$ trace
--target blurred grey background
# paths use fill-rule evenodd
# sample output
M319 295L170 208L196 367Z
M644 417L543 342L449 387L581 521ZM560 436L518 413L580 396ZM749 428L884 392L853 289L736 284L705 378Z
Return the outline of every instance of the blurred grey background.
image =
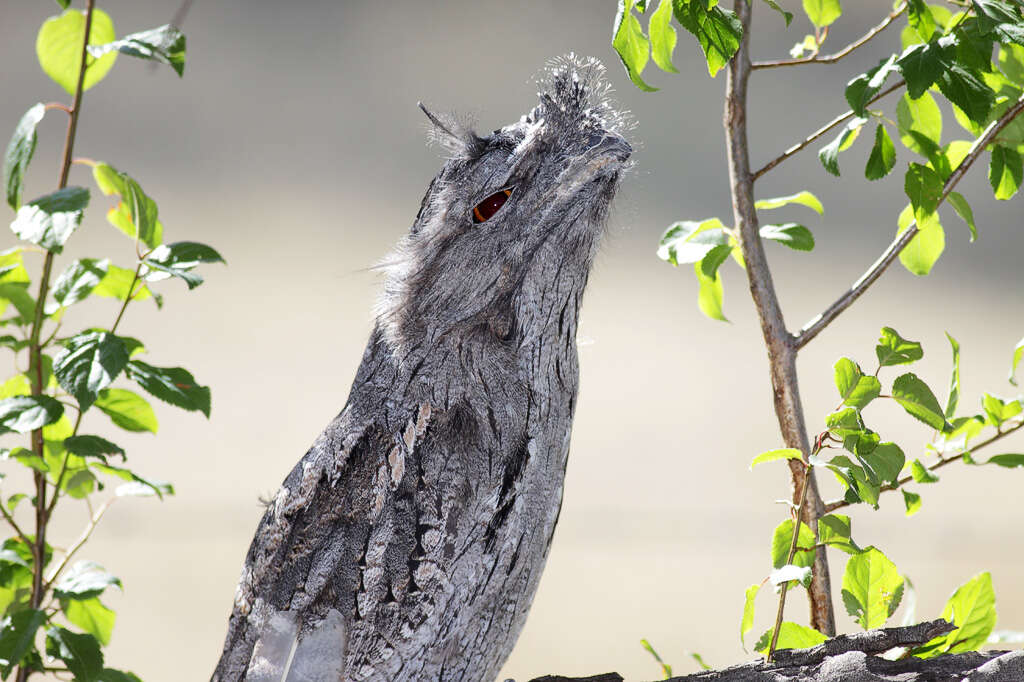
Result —
M572 51L603 59L621 104L637 116L635 170L625 179L584 305L581 338L582 385L561 522L536 602L504 675L522 680L548 673L578 675L617 670L632 680L654 679L659 670L638 642L646 637L680 673L695 667L685 653L696 650L715 667L746 660L738 635L744 588L766 577L771 530L784 518L789 479L782 465L746 468L754 454L780 446L760 332L739 268L724 267L727 325L699 315L692 271L658 262L653 253L662 230L674 220L715 216L731 221L720 118L724 73L711 80L692 37L680 34L675 60L681 74L644 73L662 91L642 94L628 82L609 44L616 3L575 0L556 2L388 2L196 0L183 25L189 44L185 78L122 56L108 78L86 94L76 155L105 160L132 174L158 202L167 240L205 241L222 251L229 265L204 268L207 284L190 294L178 280L160 284L167 303L159 314L149 301L132 305L121 329L146 341L152 364L185 366L214 391L211 420L157 404L161 436L123 436L94 414L85 425L127 446L134 469L176 483L177 497L119 501L81 556L98 560L124 580L124 594L107 598L119 616L107 662L154 682L206 678L218 656L239 570L266 497L343 404L369 331L379 280L370 269L407 229L442 155L425 144L425 121L415 102L474 115L485 132L516 119L535 104L532 76L552 57ZM929 278L915 278L899 266L801 355L802 397L812 426L835 405L831 364L844 353L872 367L878 329L886 324L923 343L927 356L918 371L941 393L948 382L948 331L963 343L964 409L979 409L981 391L1013 394L1005 379L1012 347L1024 333L1021 258L1024 247L1020 201L995 204L981 163L960 187L975 207L981 238L968 245L966 226L944 208L947 250ZM938 486L918 486L925 508L908 521L898 495L883 496L881 511L853 509L854 539L884 550L916 585L918 618L936 618L951 590L981 570L992 570L1001 629L1024 629L1022 472L952 465ZM824 219L799 206L772 218L805 222L819 241L813 255L767 245L788 324L795 330L857 278L894 236L903 180L868 183L861 174L869 150L866 139L840 156L842 179L825 175L815 157L816 145L757 183L760 198L812 189L827 206ZM878 41L837 66L758 72L750 83L750 155L757 166L845 108L844 83L893 50L903 19ZM5 137L32 103L69 98L40 71L34 55L35 32L56 3L4 0L0 4L0 129ZM94 192L92 209L59 265L76 256L110 254L130 265L132 245L102 219L109 200ZM810 29L797 0L779 0L798 15L790 29L762 3L755 1L754 55L778 59ZM65 121L59 112L48 113L25 195L36 196L54 188ZM179 3L112 0L103 4L121 35L169 22ZM872 426L919 456L929 434L893 405L880 404L868 411ZM850 2L826 44L836 50L872 26L892 6L889 0ZM84 504L67 504L55 544L69 543L86 519ZM749 643L770 626L774 601L764 590ZM99 299L81 325L116 314L113 302ZM835 554L832 574L837 596L846 555ZM788 618L806 623L805 603L793 599ZM964 136L947 110L944 140ZM71 182L92 187L88 172L78 167ZM991 454L1024 450L1020 437ZM822 480L828 498L838 495L834 480Z

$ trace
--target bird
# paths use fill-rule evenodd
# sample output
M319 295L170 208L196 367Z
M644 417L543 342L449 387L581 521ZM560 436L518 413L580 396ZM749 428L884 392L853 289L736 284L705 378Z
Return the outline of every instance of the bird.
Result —
M385 275L374 326L346 403L288 475L267 506L244 561L224 646L211 682L376 682L493 680L508 657L523 626L548 555L560 510L579 376L576 336L581 300L620 180L630 165L630 114L617 108L601 61L571 54L549 61L538 76L538 104L515 122L482 136L455 115L434 114L424 106L432 137L446 149L446 160L427 190L410 230L382 265Z

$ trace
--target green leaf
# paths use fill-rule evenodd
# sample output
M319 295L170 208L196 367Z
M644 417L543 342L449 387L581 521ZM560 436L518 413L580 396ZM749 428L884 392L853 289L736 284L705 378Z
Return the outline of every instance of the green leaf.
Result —
M1010 453L992 456L983 464L994 464L1006 468L1024 468L1024 454L1014 453Z
M687 3L676 0L673 4L674 14L679 24L696 37L706 57L709 74L713 77L724 67L737 51L742 37L743 27L734 12L722 8L712 3L692 2Z
M95 637L102 646L109 645L116 616L115 612L103 605L99 599L94 597L89 599L60 599L61 608L68 621ZM105 679L102 675L96 679Z
M1024 337L1017 344L1014 349L1010 372L1009 375L1008 380L1010 384L1016 386L1018 385L1015 376L1018 365L1024 355Z
M930 93L925 92L918 99L911 99L906 93L900 100L897 106L897 126L902 143L909 149L917 153L928 156L927 150L922 144L922 138L933 143L936 148L940 145L942 130L942 118L941 111ZM913 132L920 133L916 137Z
M952 62L947 64L945 69L937 81L940 90L950 102L957 106L967 115L969 119L979 124L985 123L992 108L995 103L996 95L981 79L981 74L965 68L960 63Z
M703 221L682 221L670 225L661 238L657 253L658 257L674 265L682 263L695 263L701 261L711 250L720 245L728 245L729 240L724 230L724 226L718 218L711 218Z
M0 401L0 433L11 431L26 433L49 424L55 423L63 414L63 405L52 397L44 395L34 396L16 396Z
M856 116L863 117L869 116L866 108L873 97L878 94L889 74L897 70L895 63L897 55L893 55L882 61L875 67L851 80L845 90L845 96L851 108Z
M699 286L698 297L698 306L702 313L709 318L729 322L722 312L723 292L721 277L717 272L713 278L704 274L701 263L696 263L695 271Z
M992 148L989 169L989 180L996 199L1001 200L1010 199L1017 191L1021 183L1024 172L1024 167L1020 153L1016 150L1000 145L996 145Z
M50 470L46 462L32 451L22 447L16 447L12 450L0 449L0 459L7 460L14 460L25 466L40 472L45 473Z
M90 634L78 634L61 627L52 627L47 630L46 647L46 652L49 656L61 659L75 678L76 682L99 682L103 667L103 656L96 638Z
M952 368L948 396L946 406L944 412L945 419L952 419L958 406L960 391L960 344L946 331L946 336L951 345L952 351Z
M24 262L22 252L22 247L16 246L0 252L0 283L17 284L22 284L27 285L30 281L27 271L24 266Z
M26 325L31 324L34 316L35 305L35 301L28 292L25 285L18 283L0 283L0 312L6 307L6 302L12 303L18 312L18 316L15 318L19 324Z
M915 218L920 223L935 212L941 198L943 187L943 180L932 168L915 163L911 163L905 176L905 192L911 202Z
M842 582L842 598L847 611L866 630L881 626L895 611L901 599L905 580L900 576L896 567L882 552L873 547L868 547L865 551L850 558L847 563Z
M834 381L844 405L861 409L880 395L881 385L877 378L869 375L864 375L859 366L848 358L844 357L837 361L834 367Z
M959 192L951 191L947 197L947 201L954 208L956 212L966 223L970 231L970 242L977 240L977 232L973 212L967 201Z
M753 623L755 611L755 599L761 586L760 584L755 584L748 587L745 591L745 595L742 619L741 620L741 645L745 652L745 636L753 627Z
M815 242L812 234L809 229L802 225L795 223L787 223L783 224L770 224L761 226L759 231L762 238L774 240L794 250L807 251L813 250Z
M81 10L69 9L58 16L48 18L41 27L37 37L36 50L40 65L46 74L70 94L74 95L80 71L85 33L85 13ZM117 54L109 54L98 59L87 54L85 58L85 73L83 83L83 91L87 90L100 81L112 67ZM103 44L113 41L116 35L112 21L107 13L94 8L88 43L92 45Z
M794 581L805 586L809 585L812 572L811 567L801 567L794 565L785 565L770 572L769 579L773 586L777 587L785 583L793 583Z
M100 260L85 258L73 261L61 274L53 285L53 297L58 307L67 307L88 297L89 295L106 275L109 267L109 259ZM48 311L51 315L53 311Z
M803 8L808 18L816 27L821 28L829 25L841 16L842 10L839 0L803 0Z
M96 407L108 415L116 425L126 430L135 432L148 431L156 434L158 426L156 417L150 405L142 397L131 391L123 389L105 389L100 392L95 403Z
M857 435L863 432L865 428L859 409L849 407L841 409L826 416L826 428L836 436L842 438L851 435Z
M756 456L752 461L750 465L751 471L757 465L762 463L780 460L802 460L802 454L800 450L792 448L783 448L764 452Z
M875 180L883 178L891 172L895 164L895 147L884 125L878 124L876 128L875 140L865 168L865 177L869 180Z
M918 231L907 246L899 253L899 259L906 269L913 274L920 276L924 276L928 274L941 255L944 250L945 240L944 230L939 219L938 211L925 217L923 221L918 222L914 220L913 207L908 204L898 217L898 225L897 236L909 229L912 223L916 223Z
M0 670L5 678L17 667L28 652L33 649L36 634L38 630L46 621L46 615L43 611L34 609L25 609L13 613L3 619L0 625Z
M922 96L942 75L946 67L944 49L937 40L926 44L918 44L908 47L900 56L897 61L897 65L907 84L907 95L911 99L916 99Z
M783 17L786 27L788 28L793 18L793 14L785 10L774 0L764 0L768 5Z
M718 270L722 264L726 261L733 250L732 245L718 245L706 254L699 264L702 272L707 278L716 278Z
M116 51L126 55L166 64L172 67L179 77L183 75L185 60L186 39L184 34L172 25L165 25L157 28L128 35L118 40L97 46L90 45L87 49L90 55L95 58L101 58L105 55Z
M107 220L132 239L138 238L151 249L157 247L162 241L162 225L158 218L158 206L142 189L138 182L128 175L103 162L94 164L93 171L94 180L105 195L116 195L121 199L120 203L108 211Z
M851 522L848 516L836 514L828 514L818 519L818 543L834 547L849 554L857 554L862 551L852 539L851 534Z
M815 211L820 215L824 215L824 209L822 204L816 196L808 191L805 190L792 195L767 199L759 200L755 202L755 208L759 210L779 208L793 203L802 205L810 208Z
M922 463L917 458L911 462L911 473L913 478L916 482L925 484L939 482L939 477L930 470Z
M913 373L907 373L895 379L892 390L892 396L909 414L937 430L947 431L952 430L951 425L946 422L942 410L936 398L929 387Z
M5 153L3 165L3 177L7 202L15 210L20 209L23 190L23 179L28 166L33 156L37 141L36 127L45 115L45 107L42 103L38 103L29 109L22 117L16 127Z
M144 300L152 297L148 287L136 280L134 271L111 264L108 267L106 275L91 293L102 297L113 298L123 301L131 295L134 300Z
M983 408L988 418L987 422L997 428L1007 421L1022 413L1022 405L1020 399L1014 399L1006 401L989 393L985 393L982 400Z
M851 146L856 139L867 119L860 117L853 117L833 141L819 150L818 157L826 171L832 175L839 176L840 172L838 164L838 154Z
M772 564L774 568L778 569L788 564L794 565L802 568L812 566L814 562L816 539L814 534L807 525L801 522L798 540L798 548L791 562L787 561L792 541L794 524L792 519L786 519L775 528L772 539L771 554Z
M194 242L178 242L158 246L142 261L150 270L144 273L144 278L150 281L156 281L171 276L179 277L185 281L189 289L193 289L204 281L201 276L190 271L202 263L224 262L223 258L213 249L206 245Z
M660 656L649 642L645 639L641 639L641 646L654 658L661 668L663 676L667 680L672 677L672 667L664 662Z
M905 463L905 454L897 445L891 442L880 443L868 454L864 456L864 460L877 475L880 480L895 484Z
M36 244L45 249L60 253L65 243L82 221L83 211L89 200L89 192L83 187L67 187L31 201L19 208L15 220L11 224L11 228L18 237Z
M985 643L996 622L995 597L989 572L985 572L976 576L957 589L947 602L941 616L957 626L956 630L933 640L920 648L912 651L913 654L922 658L929 658L946 653L958 653L975 650Z
M813 647L827 640L827 636L814 629L784 620L780 626L776 649L800 649ZM760 637L755 647L756 651L763 654L767 653L775 628L771 628Z
M659 0L658 9L652 14L649 24L649 32L652 58L658 67L667 72L678 73L678 71L672 62L672 57L677 41L677 36L675 28L671 26L672 10L672 0Z
M909 0L908 5L908 21L922 41L926 42L930 41L936 29L936 21L929 8L923 0Z
M64 440L64 446L66 450L82 457L95 457L105 460L107 455L119 455L124 459L125 451L119 446L106 439L93 435L77 435L69 437Z
M115 586L123 588L121 580L109 573L100 565L90 561L78 561L60 577L54 586L54 592L57 599L78 600L90 599L100 596L108 587Z
M921 500L920 495L901 488L906 510L905 515L908 517L912 516L921 510Z
M92 464L94 470L111 475L129 482L124 485L118 487L114 493L118 496L151 496L155 495L163 499L163 495L174 495L174 487L169 483L145 478L126 468L114 466L107 464Z
M125 367L130 358L121 339L107 332L89 332L79 334L67 340L64 349L54 360L54 373L62 388L75 397L83 412L95 401L99 392L109 386Z
M183 368L158 368L136 360L130 360L127 365L127 376L152 395L168 403L190 411L199 411L209 418L210 412L210 391L208 387L198 385L191 374Z
M636 87L643 91L652 92L658 89L649 85L642 79L641 74L647 63L650 53L650 42L644 34L638 19L632 14L633 0L619 0L618 10L614 23L612 45L626 70L629 77Z

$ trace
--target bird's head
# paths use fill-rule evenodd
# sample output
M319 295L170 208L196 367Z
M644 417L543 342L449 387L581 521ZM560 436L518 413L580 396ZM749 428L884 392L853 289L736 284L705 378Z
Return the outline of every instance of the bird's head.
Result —
M579 301L616 188L632 150L622 135L628 118L610 105L603 67L597 60L570 56L551 62L540 80L539 105L515 122L482 137L451 118L440 118L424 109L433 126L432 135L450 151L450 157L430 185L411 230L386 265L388 276L378 312L385 339L394 346L399 357L417 347L426 349L445 339L494 338L511 345L523 345L569 328L574 332Z

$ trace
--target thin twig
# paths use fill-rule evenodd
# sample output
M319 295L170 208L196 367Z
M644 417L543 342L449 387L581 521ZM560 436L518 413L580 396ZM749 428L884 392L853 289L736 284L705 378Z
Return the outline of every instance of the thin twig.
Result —
M46 580L44 588L48 591L75 554L88 540L105 513L118 498L116 497L111 497L103 503L95 513L90 517L90 521L74 544L70 546L62 560L54 569Z
M792 564L798 545L802 511L811 474L811 469L810 465L805 465L803 483L798 504L794 511L794 525L790 548L785 565ZM786 598L790 581L784 581L781 588L775 624L771 641L767 655L767 661L773 661L784 613Z
M896 8L879 24L868 31L865 35L834 54L822 57L815 54L805 58L754 62L750 65L752 69L761 69L801 65L806 64L830 64L839 61L864 45L882 31L906 10L908 4L904 2Z
M113 324L110 331L111 335L115 332L122 319L128 304L133 298L133 290L137 282L139 282L142 265L141 260L137 266L131 283L125 298Z
M751 296L757 310L768 355L775 411L785 446L799 450L805 457L810 451L796 370L796 351L792 336L786 327L760 237L753 193L753 178L750 169L747 140L747 83L750 75L749 40L752 5L745 0L735 0L734 10L745 30L736 54L728 66L724 123L726 134L729 176L735 226L740 234L740 245L745 262ZM835 629L828 567L824 550L816 553L811 585L808 590L811 626L831 636ZM817 528L817 518L824 512L814 472L805 477L804 462L790 461L793 501L802 510L801 519L814 532ZM802 506L799 499L806 495L807 504Z
M993 436L954 456L942 458L937 462L926 468L930 473L950 463L963 460L963 454L971 453L986 447L1019 430L1024 426L1024 421L1023 421L1005 430L998 432ZM896 490L913 480L912 474L899 479L894 483L880 488L880 492L884 492ZM838 509L843 508L852 504L845 500L834 500L825 504L826 514Z
M0 503L0 511L7 522L16 533L25 545L30 548L32 547L32 543L16 522L11 514L7 511L6 506Z
M783 161L804 149L813 142L837 126L854 117L855 113L851 110L834 118L802 141L794 145L753 173L753 180L757 179ZM880 92L869 100L867 104L870 105L905 85L905 81L901 80L888 88Z
M908 228L896 237L879 258L850 288L824 311L804 325L795 339L795 348L800 349L816 336L840 314L856 301L879 277L910 242L918 232L916 221L912 221ZM966 156L945 181L937 206L942 204L989 143L1018 115L1024 110L1024 94L1000 118L992 122L981 135L975 140Z

